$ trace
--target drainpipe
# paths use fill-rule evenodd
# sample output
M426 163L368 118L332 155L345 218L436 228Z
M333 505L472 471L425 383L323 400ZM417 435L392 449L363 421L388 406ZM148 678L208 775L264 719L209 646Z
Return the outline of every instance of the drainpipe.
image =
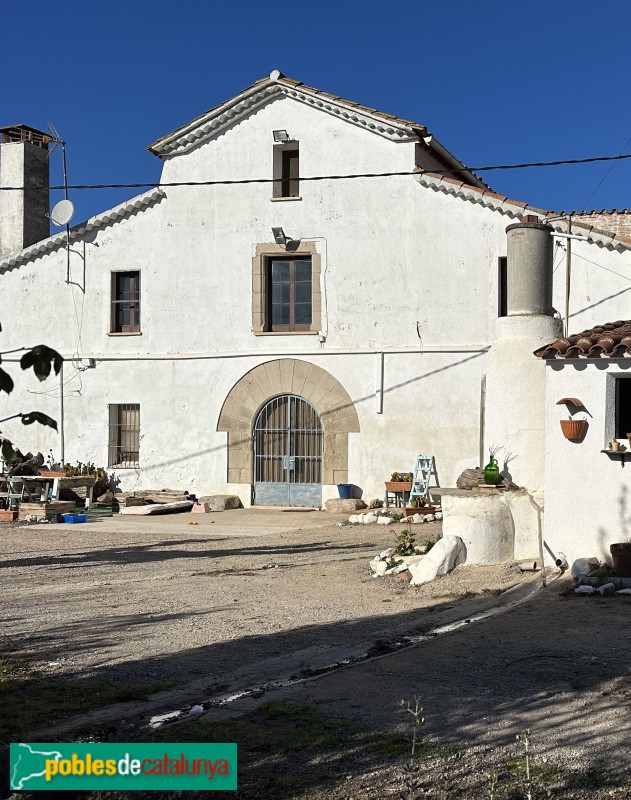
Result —
M479 464L480 468L484 468L485 462L484 442L485 440L485 421L486 399L486 375L483 375L481 379L480 390L480 408L479 431Z
M383 414L384 379L384 371L385 353L381 351L377 353L376 384L376 414Z
M59 409L59 427L58 427L60 438L60 458L62 469L65 462L65 447L64 424L64 375L63 362L62 362L59 373L60 386Z

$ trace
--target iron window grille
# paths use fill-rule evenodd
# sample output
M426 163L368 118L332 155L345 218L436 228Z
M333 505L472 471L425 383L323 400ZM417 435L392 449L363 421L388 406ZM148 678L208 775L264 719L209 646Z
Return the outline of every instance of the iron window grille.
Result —
M312 258L287 259L271 258L267 266L267 298L268 302L267 317L269 331L291 331L310 330L312 319Z
M111 306L111 333L140 333L140 271L129 271L127 272L112 272Z
M109 433L108 466L122 468L139 468L140 414L140 404L109 404Z

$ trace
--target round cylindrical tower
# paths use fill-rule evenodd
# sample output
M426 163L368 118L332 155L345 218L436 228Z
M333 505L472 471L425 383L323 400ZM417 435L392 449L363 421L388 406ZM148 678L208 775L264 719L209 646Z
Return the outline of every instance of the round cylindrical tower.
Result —
M507 236L507 316L538 315L552 316L554 312L552 305L553 275L553 243L552 228L547 224L539 222L536 217L525 217L524 221L510 225L506 228Z

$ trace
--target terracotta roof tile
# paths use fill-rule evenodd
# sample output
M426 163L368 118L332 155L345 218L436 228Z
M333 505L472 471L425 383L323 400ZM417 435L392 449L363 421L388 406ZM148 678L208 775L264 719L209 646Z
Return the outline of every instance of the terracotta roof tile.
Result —
M557 339L533 352L537 357L546 359L555 358L606 357L623 357L631 355L631 320L619 320L589 329L579 333Z

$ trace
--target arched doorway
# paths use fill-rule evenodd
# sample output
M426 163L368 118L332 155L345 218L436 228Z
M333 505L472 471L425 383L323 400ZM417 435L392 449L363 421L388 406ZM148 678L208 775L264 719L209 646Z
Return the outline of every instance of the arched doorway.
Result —
M320 506L322 501L323 428L318 412L308 401L296 395L286 394L271 399L262 408L256 418L253 430L254 470L253 502L257 505L305 506Z
M348 434L360 431L359 418L353 402L343 385L331 374L315 364L298 359L287 358L263 362L247 372L234 384L226 397L217 421L217 430L227 432L227 483L233 492L239 486L248 486L252 497L254 493L254 449L253 434L259 414L265 405L276 397L292 395L305 401L318 413L323 433L322 442L321 485L328 486L348 482Z

